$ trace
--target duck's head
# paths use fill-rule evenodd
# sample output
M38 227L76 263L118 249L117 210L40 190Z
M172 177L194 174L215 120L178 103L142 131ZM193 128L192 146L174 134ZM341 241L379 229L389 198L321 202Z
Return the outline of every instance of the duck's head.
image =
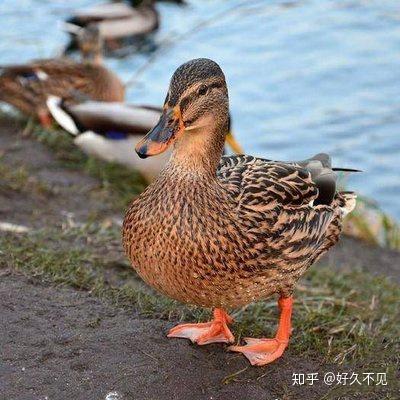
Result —
M242 153L241 149L229 132L229 111L228 92L224 74L218 64L208 59L202 58L192 60L180 66L175 72L172 77L169 88L163 107L163 112L158 123L136 146L136 152L142 158L156 155L163 152L174 143L187 147L200 146L211 141L211 137L219 136L223 143L225 138L235 152Z

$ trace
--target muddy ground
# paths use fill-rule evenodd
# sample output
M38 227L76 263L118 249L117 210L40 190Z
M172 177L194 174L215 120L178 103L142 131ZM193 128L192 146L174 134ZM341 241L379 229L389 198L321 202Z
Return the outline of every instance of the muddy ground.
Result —
M325 364L317 357L301 357L293 355L289 349L279 361L265 368L251 368L242 356L225 352L224 346L212 345L198 348L183 340L167 340L164 335L174 323L138 317L102 301L85 292L66 287L57 287L45 284L38 279L20 274L9 268L0 270L0 399L26 400L63 399L133 399L148 400L165 399L264 400L341 398L362 399L383 398L378 394L355 393L342 397L330 394L331 388L321 383L310 386L292 386L292 372L303 373L337 371L344 368ZM49 226L59 226L69 220L85 222L94 216L114 220L122 219L120 211L101 196L95 195L98 185L97 180L82 171L66 169L48 148L35 140L22 138L20 123L4 117L0 122L0 154L2 164L11 170L24 166L29 172L30 179L25 184L33 190L0 190L0 221L21 224L33 229ZM344 238L321 263L331 268L344 269L360 267L374 273L388 276L400 283L400 261L398 252L371 246L352 238ZM37 182L45 182L45 188L37 191Z

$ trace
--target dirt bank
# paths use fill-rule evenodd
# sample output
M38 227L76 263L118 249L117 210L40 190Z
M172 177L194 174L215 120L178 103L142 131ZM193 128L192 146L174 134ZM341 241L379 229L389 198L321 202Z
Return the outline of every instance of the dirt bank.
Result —
M186 341L168 340L164 336L171 324L155 320L136 319L127 313L109 306L85 293L65 288L46 287L30 279L3 271L0 284L0 312L3 320L0 328L1 348L0 390L3 399L55 399L105 399L108 393L117 392L121 399L155 400L160 399L229 399L233 400L254 399L274 399L287 391L299 397L302 393L309 398L316 398L329 389L323 386L292 388L292 372L314 372L320 370L320 364L317 360L299 359L288 354L281 360L267 369L251 368L243 357L227 353L222 346L215 345L202 347L193 346ZM235 377L228 377L236 372L241 372ZM329 370L333 367L323 366Z

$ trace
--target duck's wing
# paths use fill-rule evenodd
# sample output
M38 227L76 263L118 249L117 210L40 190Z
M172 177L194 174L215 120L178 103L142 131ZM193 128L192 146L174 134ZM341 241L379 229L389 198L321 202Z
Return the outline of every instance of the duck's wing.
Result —
M51 86L52 79L49 79L49 75L42 67L42 65L52 64L50 60L40 60L40 61L27 64L20 64L0 66L0 99L15 106L24 112L29 114L37 112L38 108L45 107L44 103L43 92Z
M307 169L295 164L278 162L267 160L245 155L239 155L237 156L226 156L222 157L217 173L220 182L230 193L238 205L238 207L243 207L261 212L271 210L277 206L281 206L285 207L306 205L314 201L318 196L318 189L311 177L311 173Z
M244 174L251 176L259 186L260 190L260 196L264 195L263 190L267 189L270 196L274 193L277 186L283 189L282 196L277 198L283 205L288 203L293 205L306 204L311 200L314 206L322 204L327 205L332 204L337 192L337 171L352 172L361 172L360 170L347 168L333 168L331 158L327 153L320 153L310 158L300 161L277 161L258 158L250 156L239 156L223 157L219 167L219 176L234 192L238 190L233 183L241 182L242 190L247 184L247 180L242 181ZM315 187L317 190L317 196L312 198L315 191ZM300 198L296 197L300 194Z
M39 80L45 81L49 72L60 73L64 71L70 72L75 70L78 64L71 60L66 58L60 58L56 59L38 59L26 64L22 64L0 65L0 76L16 79L19 78L31 79L32 81Z
M122 136L137 135L142 135L148 132L157 122L160 116L160 112L150 107L127 105L123 103L113 102L86 101L76 104L69 104L61 99L54 96L50 96L47 101L48 107L53 116L60 125L69 132L75 135L80 132L90 131L111 138L122 138Z
M343 217L355 207L355 197L353 193L336 192L336 175L325 157L321 159L318 155L312 159L290 163L271 161L249 156L230 156L222 158L217 174L221 184L231 195L247 230L255 235L256 239L254 249L268 247L266 264L275 265L282 264L295 269L316 259L329 249L339 238ZM334 185L334 194L332 199L332 181ZM323 203L329 200L328 204Z
M99 94L105 91L105 86L109 84L110 77L107 70L101 66L76 62L64 59L59 60L49 60L45 62L38 62L33 65L35 70L39 71L45 79L40 80L43 89L47 94L51 94L61 96L65 99L72 99L76 91L89 95L93 99L99 99Z
M349 168L340 168L332 167L332 161L330 156L325 153L320 153L308 159L300 161L285 162L294 165L299 166L306 170L311 174L311 178L318 190L318 196L313 203L314 206L322 204L329 205L334 201L337 193L337 172L339 171L348 173L361 172L360 170Z
M14 85L27 94L39 96L44 92L55 94L74 88L79 89L85 86L86 83L85 74L82 68L78 68L76 63L70 62L63 59L61 60L40 60L24 65L13 65L0 67L0 80Z
M37 102L44 103L48 95L52 95L72 100L76 92L80 92L87 95L91 100L112 101L122 101L124 94L123 86L117 76L103 66L86 63L78 63L64 58L58 59L38 60L26 65L15 65L4 67L0 67L0 81L13 82L14 85L18 85L21 91L33 93L36 96Z
M109 102L88 101L81 103L68 106L69 113L83 126L87 129L101 133L107 131L114 130L143 135L147 133L157 122L160 117L160 112L154 109L139 106L129 105L118 102Z
M40 78L30 66L26 65L9 65L5 66L0 66L0 100L7 102L15 106L24 112L29 114L34 111L36 107L37 99L34 93L29 88L31 84L31 80L39 80Z

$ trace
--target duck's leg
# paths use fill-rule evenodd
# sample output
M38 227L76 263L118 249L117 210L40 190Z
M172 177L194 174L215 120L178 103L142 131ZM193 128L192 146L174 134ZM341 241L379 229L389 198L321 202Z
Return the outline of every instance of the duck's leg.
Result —
M45 109L39 109L37 112L38 118L43 128L47 128L47 129L52 127L52 120L49 111Z
M252 365L262 366L272 362L281 356L285 350L288 344L291 332L291 320L293 301L293 297L281 297L278 302L280 310L280 316L278 328L276 335L274 339L260 339L246 338L244 339L247 344L244 346L230 346L228 350L243 353L248 359Z
M228 327L228 324L232 323L233 319L222 309L216 308L213 313L214 317L212 321L205 323L182 324L175 327L170 330L167 336L170 337L185 338L189 339L194 343L201 345L220 342L223 343L234 343L234 337Z

